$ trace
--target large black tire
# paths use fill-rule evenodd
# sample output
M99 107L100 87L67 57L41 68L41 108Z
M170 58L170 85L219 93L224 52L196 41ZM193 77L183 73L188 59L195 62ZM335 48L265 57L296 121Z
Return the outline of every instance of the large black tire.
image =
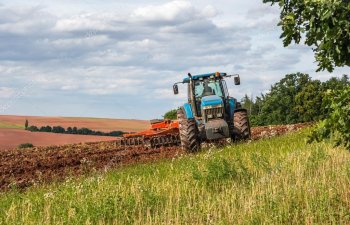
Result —
M233 135L232 139L235 141L249 140L251 137L251 132L249 120L247 111L245 110L239 110L234 113L234 126Z
M179 109L177 112L177 116L179 123L179 128L181 144L182 148L186 151L191 152L195 152L199 150L200 148L199 133L196 122L194 119L187 119L186 117L183 109Z

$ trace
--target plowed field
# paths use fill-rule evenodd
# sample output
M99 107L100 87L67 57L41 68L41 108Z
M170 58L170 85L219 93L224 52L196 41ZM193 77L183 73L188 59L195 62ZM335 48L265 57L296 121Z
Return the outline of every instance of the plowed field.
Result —
M45 126L61 126L65 128L71 127L88 128L94 130L107 132L112 131L116 131L135 132L143 130L148 129L149 125L149 121L144 120L122 119L93 118L73 117L52 117L30 116L22 116L4 115L0 115L0 128L11 128L24 129L25 120L27 119L29 122L29 126L34 125L38 127Z
M304 128L312 126L312 124L310 123L306 123L302 124L284 125L270 126L256 127L251 130L253 140L256 140L264 138L272 137L285 134L292 131L296 131Z
M150 149L141 146L137 147L127 147L119 146L115 140L110 142L105 142L67 145L61 146L42 147L20 150L8 150L0 151L0 189L3 190L13 187L20 188L24 188L37 183L47 182L61 180L70 175L80 175L100 170L104 170L122 165L152 161L164 158L172 158L184 153L181 149L172 147L168 148ZM254 140L283 134L303 128L309 125L297 124L299 125L280 126L260 127L252 129L252 139Z
M81 135L61 134L41 132L30 132L25 130L15 129L0 129L0 151L7 149L12 149L17 148L20 144L27 143L31 143L35 146L41 146L64 145L78 143L96 142L105 141L109 141L116 140L116 137L97 136L85 135Z
M35 146L40 146L61 145L86 142L110 141L116 138L99 136L77 135L61 134L37 132L29 132L24 130L24 125L26 118L29 122L29 126L34 125L38 127L45 126L61 126L65 128L71 127L86 128L94 130L108 132L113 131L138 132L149 128L149 121L142 120L122 119L87 118L54 117L24 116L0 115L0 150L14 148L24 143L31 143Z

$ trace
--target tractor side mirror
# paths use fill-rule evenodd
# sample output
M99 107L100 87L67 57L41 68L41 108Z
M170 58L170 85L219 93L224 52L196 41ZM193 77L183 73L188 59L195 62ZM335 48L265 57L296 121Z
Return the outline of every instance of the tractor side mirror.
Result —
M234 76L234 81L235 85L240 85L240 81L241 83L240 78L239 76L235 77Z
M180 94L179 93L178 86L176 83L173 87L173 89L174 95Z

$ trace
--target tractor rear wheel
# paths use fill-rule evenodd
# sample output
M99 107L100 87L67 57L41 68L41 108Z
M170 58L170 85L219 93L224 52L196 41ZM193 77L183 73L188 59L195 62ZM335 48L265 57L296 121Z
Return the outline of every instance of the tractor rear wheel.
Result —
M179 129L180 135L181 145L183 149L189 152L195 152L199 150L200 148L199 133L195 119L187 119L183 109L179 109L177 112L177 116L179 123Z
M235 141L238 141L247 140L251 138L251 133L249 120L247 111L245 110L239 110L234 113L234 122L233 135L232 139Z

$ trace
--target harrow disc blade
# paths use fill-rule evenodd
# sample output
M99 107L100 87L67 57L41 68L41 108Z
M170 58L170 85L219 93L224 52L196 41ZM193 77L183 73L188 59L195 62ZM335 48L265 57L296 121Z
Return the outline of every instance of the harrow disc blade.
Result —
M180 140L179 135L171 134L169 135L163 135L155 136L147 138L143 137L132 137L124 138L118 141L118 144L122 146L143 146L147 148L156 148L165 147L178 146L181 144Z

